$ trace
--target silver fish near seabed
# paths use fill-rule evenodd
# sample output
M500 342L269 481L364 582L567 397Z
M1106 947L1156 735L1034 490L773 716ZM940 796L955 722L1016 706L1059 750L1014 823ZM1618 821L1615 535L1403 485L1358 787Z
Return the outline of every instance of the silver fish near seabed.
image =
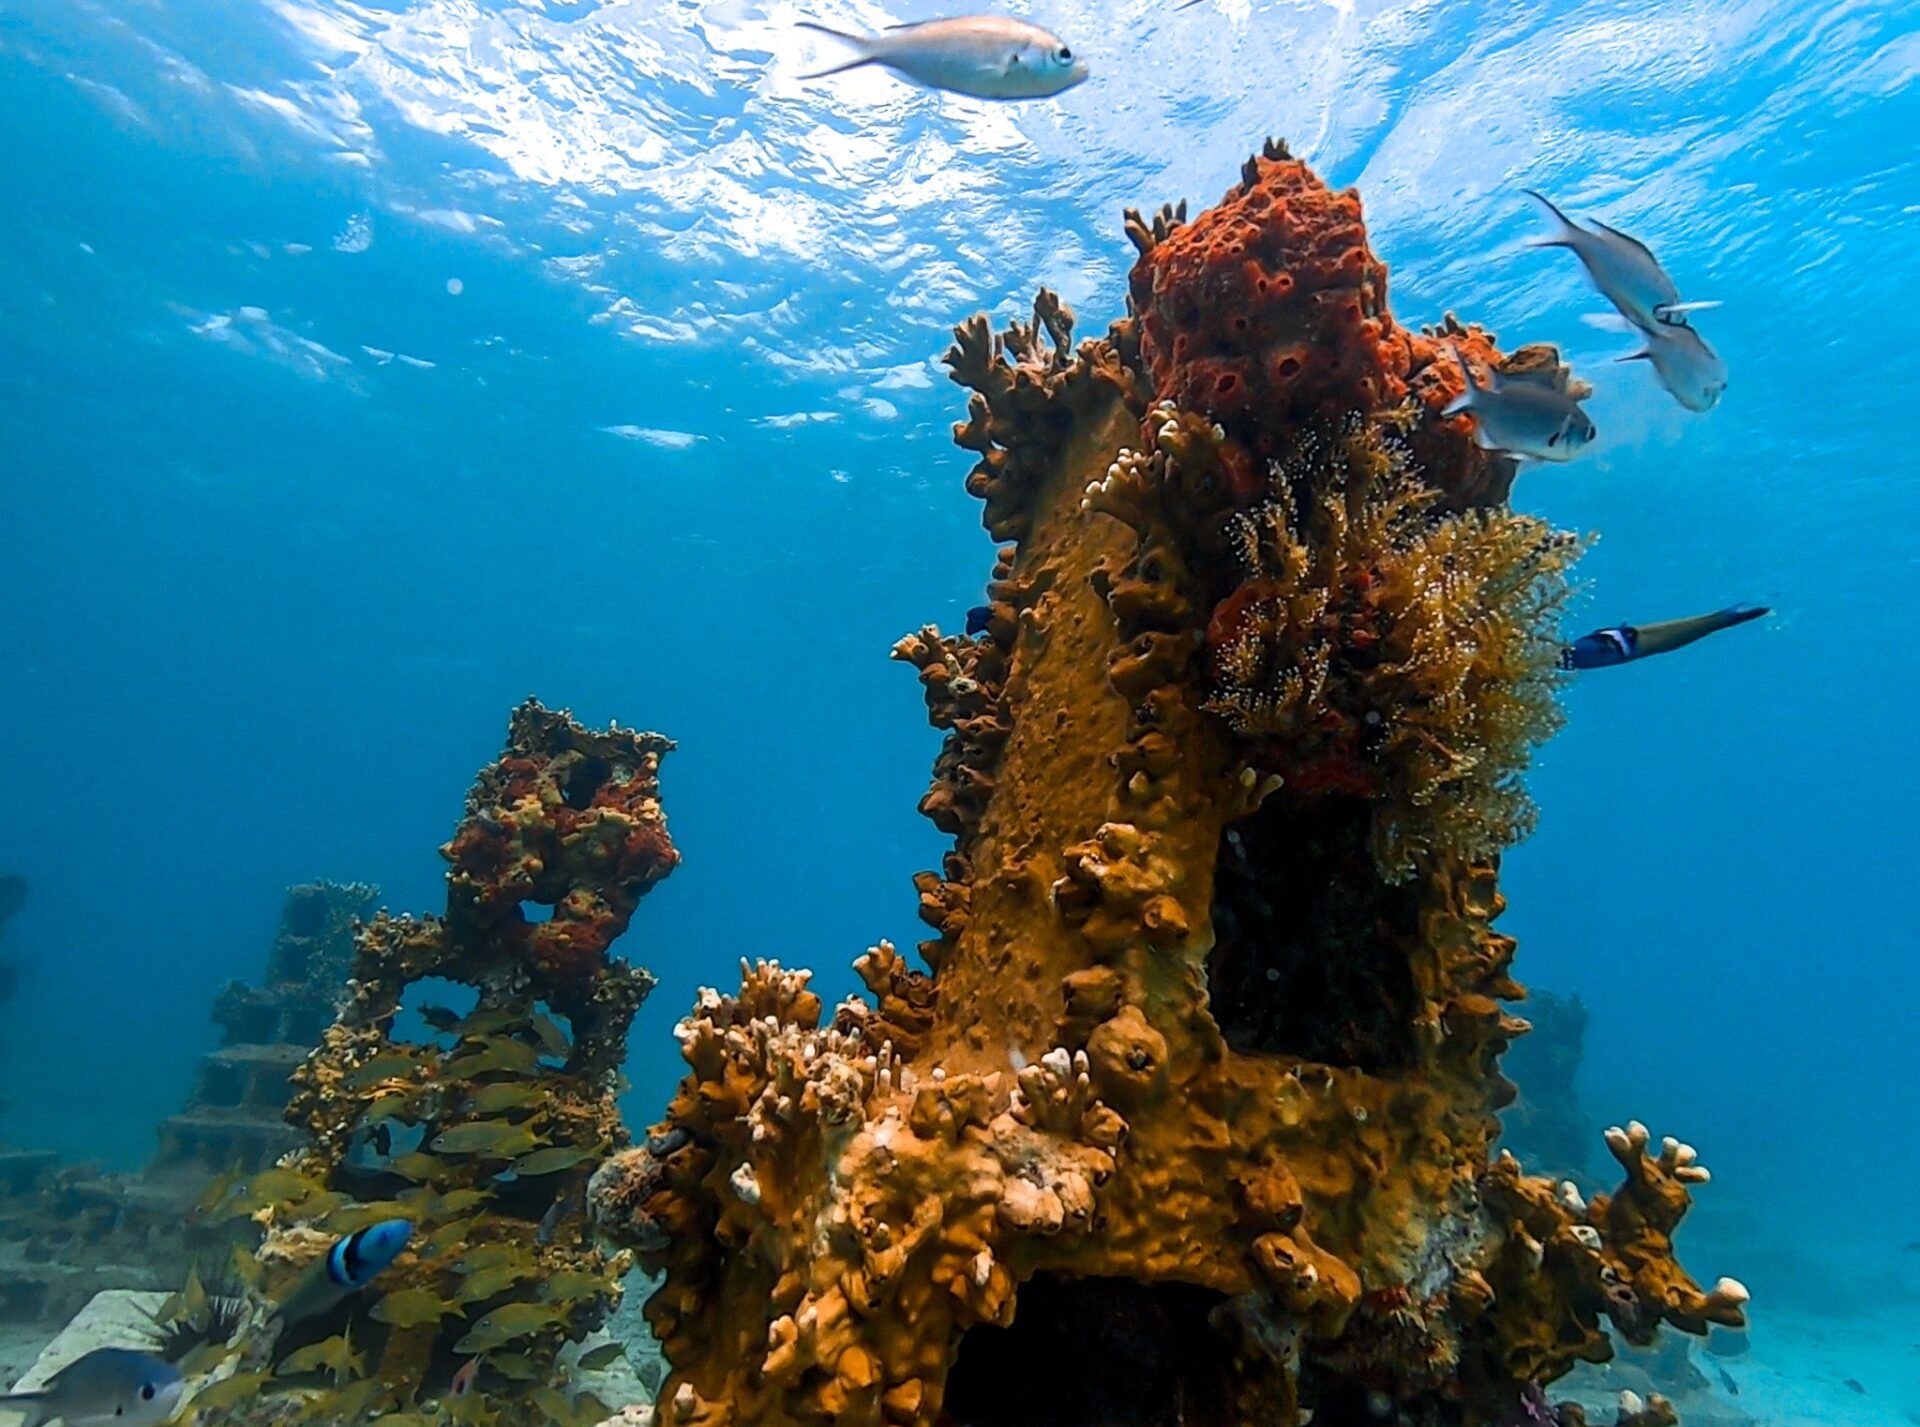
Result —
M26 1414L21 1427L38 1427L57 1419L70 1427L155 1427L172 1416L184 1391L184 1378L177 1367L150 1354L122 1348L100 1348L89 1352L55 1374L44 1389L34 1392L0 1395L0 1410Z
M1694 412L1708 411L1718 403L1728 384L1728 371L1724 361L1692 326L1668 324L1644 330L1645 350L1620 359L1624 361L1646 360L1651 364L1660 382L1681 405Z
M1590 230L1575 223L1542 194L1528 189L1526 194L1538 204L1554 230L1552 236L1533 241L1533 247L1567 247L1579 258L1597 289L1630 322L1646 331L1662 326L1686 326L1686 312L1717 305L1711 302L1681 303L1677 286L1645 244L1618 230L1597 222Z
M1549 383L1522 377L1503 378L1499 372L1489 369L1486 385L1481 385L1457 349L1450 349L1464 376L1467 390L1442 409L1445 416L1468 412L1475 418L1475 439L1482 449L1499 451L1515 457L1548 462L1567 462L1595 438L1596 428L1576 400Z
M1057 95L1087 79L1088 68L1058 36L1030 23L1005 17L979 16L943 19L892 27L877 36L852 34L812 22L800 22L802 28L823 33L856 47L857 57L802 77L816 78L875 63L923 86L986 99L1042 98Z

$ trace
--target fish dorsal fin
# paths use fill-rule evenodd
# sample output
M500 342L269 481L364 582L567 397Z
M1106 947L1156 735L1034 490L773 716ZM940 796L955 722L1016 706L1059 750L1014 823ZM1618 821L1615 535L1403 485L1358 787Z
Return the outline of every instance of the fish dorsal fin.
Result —
M1658 261L1647 246L1640 240L1606 223L1594 219L1594 227L1604 233L1635 248L1658 267Z

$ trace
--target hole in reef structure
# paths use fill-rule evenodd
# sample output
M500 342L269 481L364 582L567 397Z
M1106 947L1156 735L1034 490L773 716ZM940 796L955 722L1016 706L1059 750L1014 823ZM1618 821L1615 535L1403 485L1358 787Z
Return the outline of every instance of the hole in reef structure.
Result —
M411 983L406 989L401 1010L397 1013L388 1034L391 1043L443 1043L454 1025L473 1011L478 1001L478 992L474 987L445 978L427 977Z
M1041 1273L1020 1288L1011 1326L977 1325L964 1335L947 1385L942 1420L957 1427L1229 1427L1233 1422L1229 1392L1231 1365L1226 1343L1209 1324L1209 1313L1225 1300L1216 1291L1175 1283L1149 1286L1125 1279L1069 1279Z
M1389 885L1380 879L1369 843L1371 808L1363 799L1327 795L1300 807L1281 797L1270 798L1254 815L1228 828L1216 865L1212 918L1216 941L1206 965L1210 1010L1229 1045L1237 1052L1292 1056L1323 1064L1380 1074L1413 1064L1415 991L1407 952L1420 933L1418 887Z

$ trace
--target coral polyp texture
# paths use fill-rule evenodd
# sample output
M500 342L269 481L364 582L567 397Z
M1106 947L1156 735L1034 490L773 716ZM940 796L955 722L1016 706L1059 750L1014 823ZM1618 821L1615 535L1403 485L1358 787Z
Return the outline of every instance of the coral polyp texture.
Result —
M570 1393L558 1352L602 1324L617 1302L630 1254L595 1242L583 1190L597 1163L629 1142L614 1099L628 1031L653 979L607 953L646 891L678 863L659 804L658 768L668 740L616 728L598 733L531 701L513 712L506 751L478 777L459 828L441 851L450 865L446 917L378 917L358 927L344 1005L295 1074L287 1116L306 1143L262 1175L216 1182L202 1202L210 1218L250 1217L267 1231L250 1270L251 1327L214 1358L200 1422L350 1422L441 1401L463 1422L522 1424L601 1420L606 1405ZM307 1315L275 1312L337 1237L391 1218L412 1224L408 1249L367 1287ZM451 1380L465 1361L481 1361L474 1389L453 1402ZM465 996L464 1011L440 1003Z
M1130 214L1132 311L1103 338L1073 343L1071 315L1051 293L1001 337L980 317L963 324L947 362L972 395L956 439L980 458L969 480L1000 550L979 637L922 630L894 650L918 670L944 746L922 808L955 842L941 870L917 878L929 975L883 943L855 964L870 995L826 1012L799 971L753 964L735 995L705 992L678 1032L689 1073L648 1141L608 1160L588 1190L594 1218L666 1277L647 1309L671 1366L658 1407L666 1424L1040 1427L1389 1421L1433 1425L1552 1420L1542 1386L1624 1340L1741 1321L1745 1291L1730 1280L1703 1291L1673 1259L1671 1236L1704 1172L1691 1148L1631 1127L1608 1133L1625 1184L1591 1198L1494 1155L1503 1049L1522 1032L1496 863L1532 815L1518 781L1532 746L1554 727L1553 625L1577 542L1506 506L1514 469L1441 412L1461 381L1446 352L1572 387L1551 348L1504 356L1486 331L1450 318L1431 334L1398 326L1353 193L1334 193L1272 143L1212 213Z

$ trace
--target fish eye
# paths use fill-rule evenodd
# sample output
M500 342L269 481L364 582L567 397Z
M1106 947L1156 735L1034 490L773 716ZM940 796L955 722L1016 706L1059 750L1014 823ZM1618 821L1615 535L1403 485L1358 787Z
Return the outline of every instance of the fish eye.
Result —
M1056 51L1056 58L1063 63L1068 63L1072 61L1073 55L1071 48L1067 46L1063 45Z
M143 1400L152 1400L156 1394L156 1388L150 1383L142 1386L141 1391L141 1396Z

